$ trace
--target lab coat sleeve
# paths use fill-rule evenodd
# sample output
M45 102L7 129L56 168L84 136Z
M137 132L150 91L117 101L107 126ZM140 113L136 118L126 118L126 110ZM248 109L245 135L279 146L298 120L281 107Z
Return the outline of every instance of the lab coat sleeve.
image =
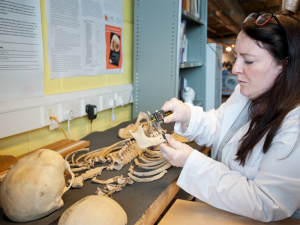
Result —
M194 140L198 145L202 145L211 146L213 143L214 138L217 131L221 126L222 118L226 107L226 103L223 103L217 110L213 109L207 112L204 112L202 107L194 106L190 104L186 104L191 108L191 117L189 125L187 126L180 122L176 122L174 128L175 133L180 134L178 135L184 136L189 140Z
M300 155L300 148L299 143L293 151L299 132L299 121L283 127L279 133L274 138L271 147L264 156L260 165L260 169L253 180L249 180L239 172L230 170L227 166L208 157L199 152L193 151L183 168L177 184L183 189L201 200L213 206L230 212L248 217L257 220L265 222L281 220L291 216L300 206L300 165L299 161Z

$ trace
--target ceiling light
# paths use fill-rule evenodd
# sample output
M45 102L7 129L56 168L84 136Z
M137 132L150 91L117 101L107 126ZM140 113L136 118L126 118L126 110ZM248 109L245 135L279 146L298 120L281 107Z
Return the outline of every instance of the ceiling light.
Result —
M233 49L235 46L233 43L232 45Z
M232 49L231 47L226 47L226 51L230 52Z

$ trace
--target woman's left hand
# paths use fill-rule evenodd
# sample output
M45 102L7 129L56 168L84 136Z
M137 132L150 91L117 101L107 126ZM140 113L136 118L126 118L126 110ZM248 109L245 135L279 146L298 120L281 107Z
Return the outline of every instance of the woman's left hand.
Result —
M179 167L183 167L185 163L190 155L194 150L194 149L187 145L175 140L171 135L166 135L166 137L170 146L167 146L167 145L163 143L159 145L160 150L164 158L165 158L174 166Z

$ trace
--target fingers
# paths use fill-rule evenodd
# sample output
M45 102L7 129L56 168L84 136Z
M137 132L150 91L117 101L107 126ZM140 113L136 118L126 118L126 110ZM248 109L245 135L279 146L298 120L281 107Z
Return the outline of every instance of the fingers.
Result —
M173 113L174 109L174 108L171 102L169 101L165 102L165 103L162 107L161 109L165 111L165 112L170 111L172 111Z
M165 112L170 111L172 111L173 113L174 109L174 108L171 102L172 101L167 101L162 107L161 109L165 111ZM164 120L165 123L173 122L173 119L174 115L172 114L170 115L165 117Z
M167 147L169 147L165 144L163 143L159 145L159 148L163 157L166 158L167 158L166 151L167 153Z
M175 121L175 117L174 119L175 115L176 114L171 114L167 116L164 118L164 123L176 122Z
M166 137L170 146L175 149L181 150L182 148L182 143L178 141L175 140L172 136L167 134Z
M159 145L160 150L163 157L166 159L172 164L172 163L178 156L178 150L173 149L173 148L166 145L166 144L163 143Z
M161 109L165 111L166 112L170 111L174 112L170 115L164 118L164 122L167 123L173 122L175 121L176 113L176 108L178 108L177 106L181 104L179 103L183 103L182 102L175 98L170 99L172 100L166 102Z

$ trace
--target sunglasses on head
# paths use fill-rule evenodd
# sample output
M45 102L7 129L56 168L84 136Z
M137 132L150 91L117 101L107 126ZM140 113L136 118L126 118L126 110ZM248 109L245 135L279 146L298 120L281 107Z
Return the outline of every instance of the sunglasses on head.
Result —
M265 13L261 14L255 13L250 13L246 18L243 23L250 22L254 21L256 19L255 25L262 26L269 22L272 18L274 18L282 30L285 32L285 30L279 21L275 14L271 13Z
M254 22L252 21L256 20L255 24L258 26L262 26L266 24L273 18L274 18L280 27L285 34L288 42L288 36L286 31L281 24L275 14L271 13L265 13L261 14L255 13L250 13L243 22L243 23L250 22Z

